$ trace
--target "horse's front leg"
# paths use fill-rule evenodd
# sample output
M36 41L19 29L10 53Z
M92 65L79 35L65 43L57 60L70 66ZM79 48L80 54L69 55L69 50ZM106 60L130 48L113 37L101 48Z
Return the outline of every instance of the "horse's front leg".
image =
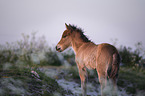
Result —
M86 68L82 67L84 68L79 68L79 73L81 81L81 86L82 92L82 96L86 96L86 92L87 94L86 90L87 91L86 85L87 79L88 75L87 77L87 72Z

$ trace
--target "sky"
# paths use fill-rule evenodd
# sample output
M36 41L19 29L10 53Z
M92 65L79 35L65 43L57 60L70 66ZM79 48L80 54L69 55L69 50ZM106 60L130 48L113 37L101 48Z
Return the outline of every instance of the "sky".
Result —
M83 29L85 33L93 42L97 44L104 43L110 43L112 44L115 40L115 43L116 41L118 46L123 45L127 46L134 47L135 43L140 42L142 42L144 46L145 44L145 0L0 0L0 44L4 44L6 42L14 42L21 39L22 37L22 33L31 35L30 34L33 32L37 32L37 35L40 36L44 35L47 41L48 45L56 45L57 43L60 39L63 32L66 28L65 27L65 23L69 24L73 24Z

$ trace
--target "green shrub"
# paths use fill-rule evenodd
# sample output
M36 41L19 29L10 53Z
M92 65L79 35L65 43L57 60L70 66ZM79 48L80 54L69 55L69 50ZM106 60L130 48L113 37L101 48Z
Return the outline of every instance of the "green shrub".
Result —
M121 46L119 50L120 56L121 54L122 63L126 66L131 66L129 67L134 66L140 66L144 64L144 63L141 62L145 59L143 59L144 55L143 52L144 54L144 52L141 47L142 47L142 42L141 44L140 42L136 44L136 49L133 51L132 52L132 48L124 46Z
M66 61L67 59L67 62L73 66L76 66L75 57L75 55L72 49L67 50L66 52L62 53L62 57L63 56Z
M58 66L62 65L62 63L56 52L57 51L51 50L55 48L48 47L48 46L44 37L40 37L37 39L36 37L36 33L32 33L31 36L23 34L22 35L22 40L20 40L14 43L8 43L5 45L1 45L0 48L0 66L2 66L2 64L7 62L15 64L20 67L25 66L33 67L44 66L52 65L54 66ZM19 63L20 65L17 64ZM21 65L23 66L20 66Z

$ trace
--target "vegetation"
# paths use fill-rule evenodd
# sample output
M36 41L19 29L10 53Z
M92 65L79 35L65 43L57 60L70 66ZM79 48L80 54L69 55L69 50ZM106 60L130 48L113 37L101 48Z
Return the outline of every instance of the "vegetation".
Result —
M118 86L120 86L124 88L125 88L128 93L136 94L138 90L142 90L145 91L145 81L144 83L145 77L145 70L139 69L141 70L134 70L134 68L125 67L121 67L120 69L118 82Z
M4 96L13 95L26 95L37 96L39 95L50 96L54 95L52 94L56 92L62 93L62 95L66 94L66 93L58 84L54 79L52 79L44 74L45 73L40 72L39 70L33 71L27 68L22 69L18 69L18 67L13 68L15 67L12 68L8 70L4 70L2 71L1 69L0 75L1 73L0 79L1 77L0 82L1 80L0 85L1 85L0 88L0 95L6 95ZM38 73L37 75L35 74ZM36 73L33 73L34 72Z
M120 56L121 54L122 62L124 65L125 66L131 67L134 66L142 67L142 69L144 65L145 67L145 59L143 58L145 54L145 51L142 49L143 47L141 42L137 42L139 43L135 44L136 48L133 52L132 49L133 48L128 47L128 48L125 46L121 46L119 50Z
M67 80L71 79L75 80L79 80L79 75L76 64L75 65L74 54L73 52L70 48L67 52L63 52L62 54L57 53L54 48L49 47L46 43L46 41L44 37L39 37L37 40L35 32L34 34L33 32L31 36L22 34L23 38L23 39L17 42L12 43L8 43L5 45L0 45L0 95L30 95L34 96L38 95L49 96L58 95L58 94L63 96L66 94L68 95L73 94L69 91L67 91L60 87L56 80L58 79L56 78L52 78L50 77L40 70L42 67L51 66L56 66L56 67L65 65L65 63L72 67L70 67L66 69L62 69L66 72L62 72L58 74L60 75L64 75L63 78ZM140 42L135 45L136 49L133 51L130 47L122 46L118 49L122 59L122 64L120 68L118 83L117 83L120 88L125 88L126 92L129 94L138 94L138 90L145 92L145 68L144 70L145 65L144 52L143 47L141 42ZM96 78L96 71L88 71L89 77L89 79L92 79Z
M51 65L56 66L60 66L62 63L59 58L55 51L54 51L46 45L44 44L46 43L44 39L42 39L42 37L38 39L35 38L35 33L33 33L31 37L23 34L23 39L15 43L9 44L11 43L7 43L7 45L0 46L0 95L6 95L4 96L13 95L26 95L39 96L37 95L51 96L55 94L53 93L60 93L59 95L69 94L59 86L57 82L53 79L47 76L42 72L38 69L40 68L38 67Z
M34 32L31 37L28 35L24 35L23 33L23 39L15 43L9 44L11 43L7 43L7 45L3 46L1 44L0 49L0 55L1 65L8 62L11 63L12 63L16 66L22 67L27 66L31 67L44 66L46 65L47 66L49 65L58 66L62 65L62 63L59 58L56 52L57 51L51 50L55 48L51 48L47 46L49 45L46 45L46 41L45 41L44 37L41 37L38 39L37 40Z

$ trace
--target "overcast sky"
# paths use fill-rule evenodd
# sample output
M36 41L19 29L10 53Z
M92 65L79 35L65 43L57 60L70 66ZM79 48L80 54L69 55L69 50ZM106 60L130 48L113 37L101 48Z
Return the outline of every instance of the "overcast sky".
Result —
M145 0L0 0L0 44L4 44L6 41L11 42L17 41L18 40L22 37L21 34L23 33L27 34L31 34L32 32L37 31L37 35L44 35L49 45L55 45L59 41L63 31L65 30L65 23L69 24L73 24L76 25L84 30L86 35L94 42L97 44L105 42L112 43L111 39L118 39L118 45L134 46L135 42L142 41L144 45L145 43Z

